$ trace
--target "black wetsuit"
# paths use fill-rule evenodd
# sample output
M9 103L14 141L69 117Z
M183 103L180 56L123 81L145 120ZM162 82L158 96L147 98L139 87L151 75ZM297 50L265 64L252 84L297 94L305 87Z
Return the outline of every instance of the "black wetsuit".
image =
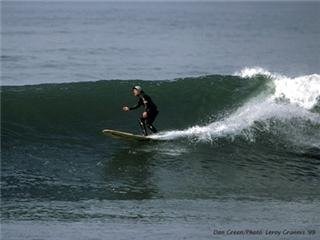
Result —
M139 108L140 106L144 106L145 110L146 113L147 111L147 118L143 118L143 116L141 116L139 120L139 124L142 130L144 135L148 135L147 134L146 126L147 127L152 131L150 132L156 133L157 131L155 127L154 127L152 123L156 120L155 119L159 112L156 105L154 103L150 97L142 91L138 97L139 97L138 103L132 107L128 108L131 110Z

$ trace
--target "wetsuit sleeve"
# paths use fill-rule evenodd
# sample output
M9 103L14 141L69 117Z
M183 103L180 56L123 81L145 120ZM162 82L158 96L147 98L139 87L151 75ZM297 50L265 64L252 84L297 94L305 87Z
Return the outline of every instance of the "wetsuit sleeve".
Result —
M138 102L138 103L131 107L129 107L129 110L133 110L138 108L143 104L140 98Z

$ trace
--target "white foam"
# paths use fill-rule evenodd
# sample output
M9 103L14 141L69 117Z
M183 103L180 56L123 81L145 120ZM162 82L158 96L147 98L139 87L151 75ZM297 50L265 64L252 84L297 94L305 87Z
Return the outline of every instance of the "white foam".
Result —
M274 96L274 98L283 98L288 99L291 103L296 104L307 109L311 109L316 105L319 100L320 92L320 75L316 74L311 75L303 76L295 78L290 78L286 77L278 78L274 79L274 83L276 86Z
M233 136L241 134L242 131L249 128L257 121L265 121L273 118L284 121L294 118L299 118L310 121L314 123L320 124L320 117L319 115L293 105L279 104L272 102L269 99L262 102L258 102L254 100L241 107L235 112L227 117L204 126L194 126L187 129L162 132L156 135L152 136L152 138L170 140L180 138L192 138L203 141L211 141L217 138L229 136Z
M239 77L246 78L250 78L255 76L258 75L273 76L273 74L267 70L260 67L256 67L250 68L247 67L243 69L239 72L237 72L233 75L241 76Z
M306 75L292 78L276 73L272 73L260 67L254 67L252 68L245 68L235 74L245 78L249 78L253 77L257 75L263 75L267 76L271 78L275 86L275 91L273 96L270 96L274 99L282 98L288 100L290 103L298 105L307 109L311 109L316 105L319 100L320 94L320 75L316 74Z
M182 130L177 130L162 132L151 137L153 138L170 140L180 138L192 138L199 140L211 141L219 137L234 136L243 133L243 130L248 129L256 122L265 121L269 119L275 119L283 121L294 118L298 118L318 124L320 124L320 118L319 114L308 111L316 104L320 95L320 75L315 74L291 78L278 74L273 74L268 71L261 68L245 68L238 73L239 76L248 78L259 74L269 76L274 84L274 93L266 97L252 99L234 112L221 120L213 122L205 126L195 126ZM286 99L286 102L278 101L279 98Z

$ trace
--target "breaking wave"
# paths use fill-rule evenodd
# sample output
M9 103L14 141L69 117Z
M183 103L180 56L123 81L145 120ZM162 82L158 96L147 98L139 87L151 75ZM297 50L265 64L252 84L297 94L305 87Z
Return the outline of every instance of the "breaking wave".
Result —
M278 74L273 74L268 71L261 68L246 68L235 74L244 79L251 80L261 76L269 80L264 89L255 96L249 99L241 106L233 112L227 114L219 120L214 121L202 126L197 125L181 130L165 131L151 137L157 139L163 139L170 140L180 138L190 138L202 141L212 141L218 138L227 137L244 136L250 140L254 140L256 132L267 131L272 131L274 125L281 125L276 128L276 132L280 132L292 133L291 138L301 138L305 139L308 136L297 136L297 129L300 129L299 133L305 134L307 128L314 127L315 132L320 123L320 115L316 109L319 104L320 88L320 75L316 74L309 75L292 78ZM314 139L309 135L309 143L314 146L319 147L319 137Z

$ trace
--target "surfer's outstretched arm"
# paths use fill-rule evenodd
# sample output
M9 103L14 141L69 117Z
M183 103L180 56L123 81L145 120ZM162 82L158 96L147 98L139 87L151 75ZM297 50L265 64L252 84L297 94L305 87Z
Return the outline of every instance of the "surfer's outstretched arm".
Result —
M138 103L131 107L126 106L124 107L123 108L124 111L128 111L133 110L139 108L142 104L143 106L143 101L142 103L141 99L139 99Z
M125 106L123 107L123 111L128 111L136 109L140 107L141 106L140 102L140 100L137 104L131 107Z
M139 99L138 103L135 105L131 107L129 107L129 110L133 110L139 108L142 104L143 103L139 100L141 99Z

